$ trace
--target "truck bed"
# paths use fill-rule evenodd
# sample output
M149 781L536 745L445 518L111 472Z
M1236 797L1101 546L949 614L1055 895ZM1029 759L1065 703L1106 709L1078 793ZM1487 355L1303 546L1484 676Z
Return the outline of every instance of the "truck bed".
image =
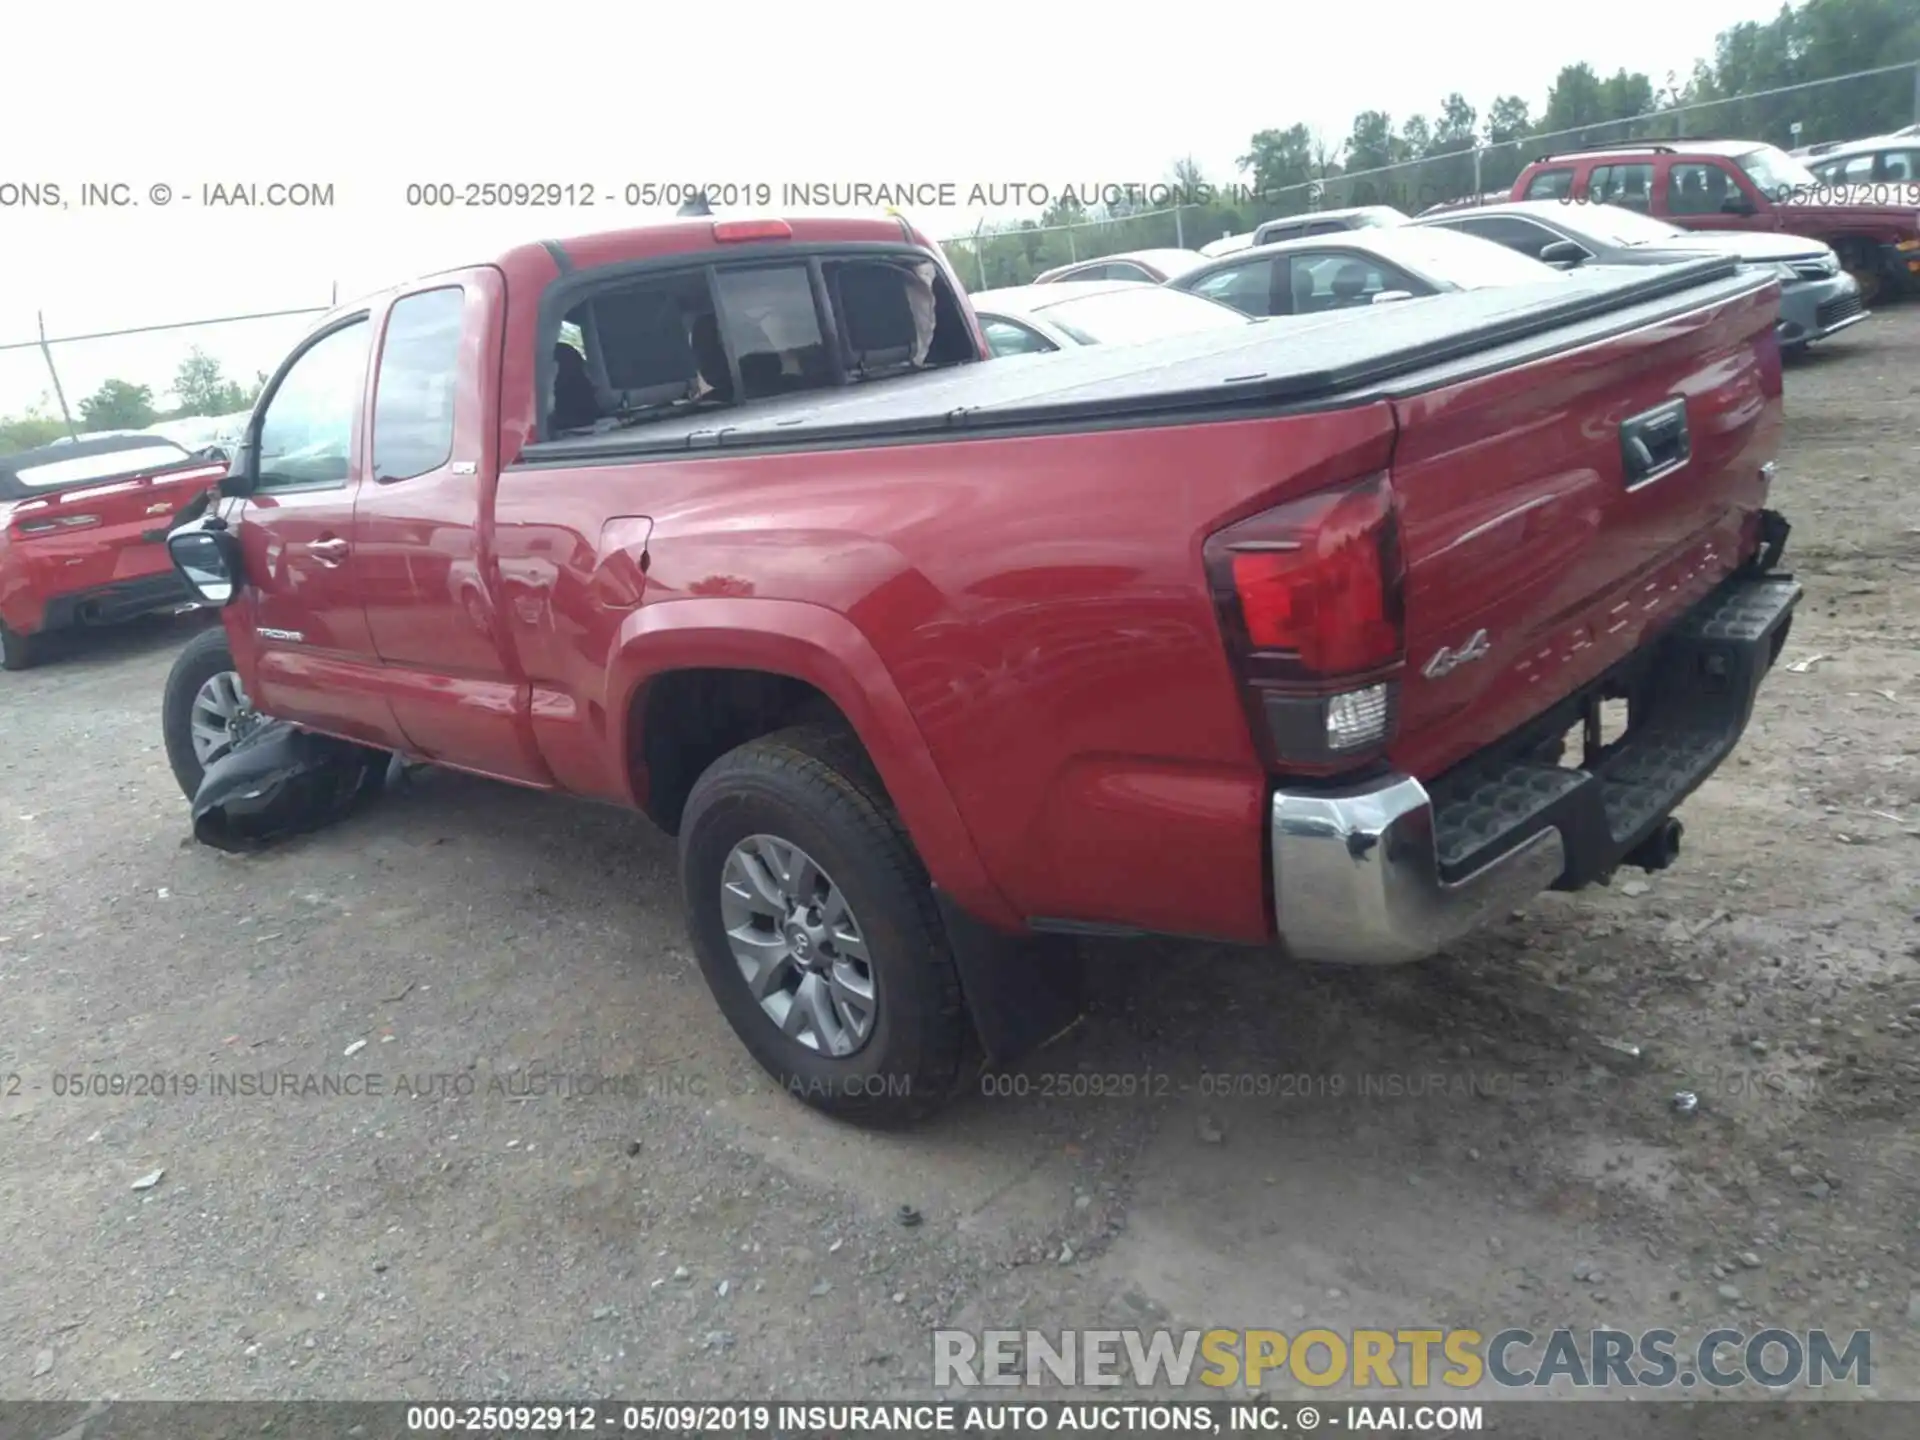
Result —
M1459 293L1319 316L1277 318L1247 326L1243 338L1217 331L1129 346L1093 346L1042 356L1008 358L925 374L666 417L605 433L527 445L516 463L525 466L592 464L714 450L781 450L892 443L1120 423L1180 423L1346 405L1410 394L1577 348L1772 283L1740 269L1734 259L1710 256L1672 266L1569 273L1564 282Z

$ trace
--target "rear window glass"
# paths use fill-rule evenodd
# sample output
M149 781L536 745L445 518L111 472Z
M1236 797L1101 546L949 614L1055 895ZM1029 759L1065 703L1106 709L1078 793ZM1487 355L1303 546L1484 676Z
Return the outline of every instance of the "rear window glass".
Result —
M1381 255L1466 289L1548 282L1565 283L1565 273L1495 243L1437 227L1394 227L1369 240L1369 246Z
M797 260L725 265L607 283L571 307L547 348L553 375L548 401L548 435L598 433L692 410L727 406L849 383L859 383L980 359L965 313L943 272L928 258L888 256L826 259L816 267Z
M1141 287L1066 300L1043 308L1041 317L1082 344L1121 343L1151 340L1203 330L1246 326L1250 319L1241 312L1203 297L1157 287Z
M0 457L0 468L10 471L20 484L31 489L49 489L108 479L133 476L153 470L177 466L191 458L186 450L169 442L157 441L151 446L125 449L66 460L43 460L15 469L19 457Z
M1536 200L1545 199L1561 199L1570 196L1574 171L1569 167L1543 170L1536 173L1528 183L1523 198Z

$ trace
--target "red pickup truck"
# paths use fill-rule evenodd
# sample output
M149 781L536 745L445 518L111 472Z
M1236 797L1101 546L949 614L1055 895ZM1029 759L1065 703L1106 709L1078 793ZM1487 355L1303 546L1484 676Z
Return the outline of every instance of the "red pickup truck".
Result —
M184 791L204 795L262 715L359 746L641 810L678 838L685 903L707 981L746 1047L801 1098L873 1122L924 1113L980 1061L1012 1058L1077 1015L1076 937L1169 934L1277 947L1303 960L1382 964L1428 956L1522 898L1674 859L1677 805L1736 744L1801 592L1775 570L1787 525L1766 503L1782 415L1776 283L1717 257L1119 346L990 361L961 287L934 245L902 221L692 221L525 247L379 295L326 319L272 377L211 508L169 538L182 573L226 618L179 656L163 707L167 748ZM1602 736L1602 701L1628 702L1625 734Z
M1557 199L1567 203L1603 203L1635 209L1688 229L1777 231L1830 244L1860 287L1862 302L1871 305L1885 293L1908 294L1920 289L1920 184L1848 187L1821 181L1800 162L1771 145L1752 141L1674 139L1666 142L1610 144L1540 156L1519 174L1508 198L1515 200Z

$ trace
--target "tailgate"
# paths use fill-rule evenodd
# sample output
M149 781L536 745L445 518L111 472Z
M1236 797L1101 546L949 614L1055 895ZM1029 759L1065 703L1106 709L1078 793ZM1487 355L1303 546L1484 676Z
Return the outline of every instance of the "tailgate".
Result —
M1399 430L1392 468L1406 559L1406 666L1394 762L1415 776L1430 777L1538 715L1630 654L1733 571L1751 546L1781 428L1782 376L1773 332L1779 291L1770 285L1522 366L1455 381L1393 401Z

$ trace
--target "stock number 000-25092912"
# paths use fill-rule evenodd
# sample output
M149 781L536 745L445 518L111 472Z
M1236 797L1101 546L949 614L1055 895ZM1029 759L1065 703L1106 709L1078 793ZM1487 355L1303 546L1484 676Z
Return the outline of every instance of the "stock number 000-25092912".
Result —
M715 184L684 182L629 182L617 187L585 182L412 182L405 187L405 204L415 208L485 208L626 206L646 209L677 206L702 196L710 205L767 207L774 200L774 187L766 182L730 182Z
M666 1404L537 1406L519 1405L419 1405L406 1407L406 1429L413 1434L441 1434L617 1433L688 1436L770 1428L774 1417L770 1406Z

